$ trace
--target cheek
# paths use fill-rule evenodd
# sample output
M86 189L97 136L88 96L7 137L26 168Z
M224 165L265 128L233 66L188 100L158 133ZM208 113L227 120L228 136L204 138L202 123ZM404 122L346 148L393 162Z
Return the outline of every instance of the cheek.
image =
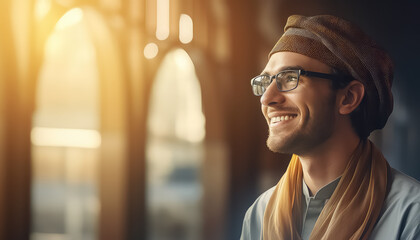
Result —
M313 100L312 104L309 106L309 110L308 110L313 117L325 119L335 115L336 109L335 95L329 94L328 94Z
M265 107L267 106L261 105L261 111L263 115L267 122L269 121L268 118L267 113L267 109L269 108Z
M291 108L295 108L295 109L298 113L301 116L302 120L307 118L310 113L311 102L312 100L308 98L306 94L303 94L296 92L298 94L290 95L289 97L289 101Z
M267 109L268 108L263 105L261 105L261 111L264 116L266 116Z
M320 116L327 114L325 113L331 111L331 103L330 98L326 99L325 100L325 96L320 97L317 93L313 95L305 95L305 99L300 99L300 101L296 100L296 106L298 107L301 117L301 124L304 124L312 121Z

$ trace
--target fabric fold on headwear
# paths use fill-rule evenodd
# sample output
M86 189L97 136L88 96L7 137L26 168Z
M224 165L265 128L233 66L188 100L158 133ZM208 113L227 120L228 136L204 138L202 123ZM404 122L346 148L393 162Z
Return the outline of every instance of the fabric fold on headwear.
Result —
M391 60L387 53L381 48L367 35L363 31L353 24L336 16L324 15L309 17L294 15L289 17L284 30L285 31L270 53L269 56L277 52L286 51L299 53L316 59L338 70L351 76L364 84L366 92L366 101L365 118L367 135L374 130L383 128L393 108L393 98L391 90L393 75L393 65Z
M368 139L360 142L358 146L351 156L344 172L336 189L330 199L326 204L316 222L313 230L310 236L310 240L321 239L347 239L356 240L368 238L380 214L381 209L387 193L388 176L390 171L390 167L381 152ZM298 155L293 155L288 168L276 187L268 203L264 214L263 227L263 240L292 240L301 239L300 234L302 226L302 212L301 208L302 190L302 168Z

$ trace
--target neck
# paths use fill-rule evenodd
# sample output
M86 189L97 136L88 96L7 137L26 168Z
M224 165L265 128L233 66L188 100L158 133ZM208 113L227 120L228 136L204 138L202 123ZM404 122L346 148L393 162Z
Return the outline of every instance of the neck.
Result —
M342 175L353 152L359 144L360 139L354 131L350 129L350 131L344 131L340 134L336 134L332 136L324 142L308 153L299 156L303 171L303 177L312 195L316 194L320 188L321 188Z

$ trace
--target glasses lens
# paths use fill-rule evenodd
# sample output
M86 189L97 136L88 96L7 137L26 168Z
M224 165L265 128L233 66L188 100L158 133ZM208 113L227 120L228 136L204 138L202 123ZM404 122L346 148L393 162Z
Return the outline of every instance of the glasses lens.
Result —
M259 96L263 95L266 90L270 84L271 83L271 79L270 76L264 75L259 75L251 80L252 89L254 94L254 95Z
M277 86L280 91L288 91L293 89L297 87L299 76L299 70L288 70L280 72L276 76L276 80Z

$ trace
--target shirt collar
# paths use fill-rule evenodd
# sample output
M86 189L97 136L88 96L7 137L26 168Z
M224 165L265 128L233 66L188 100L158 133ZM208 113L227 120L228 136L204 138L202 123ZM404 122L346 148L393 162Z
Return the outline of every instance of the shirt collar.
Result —
M303 185L303 193L306 199L309 200L310 198L322 200L326 200L329 199L335 190L341 178L341 176L321 188L312 198L309 193L309 189L305 182L303 178L302 177Z

